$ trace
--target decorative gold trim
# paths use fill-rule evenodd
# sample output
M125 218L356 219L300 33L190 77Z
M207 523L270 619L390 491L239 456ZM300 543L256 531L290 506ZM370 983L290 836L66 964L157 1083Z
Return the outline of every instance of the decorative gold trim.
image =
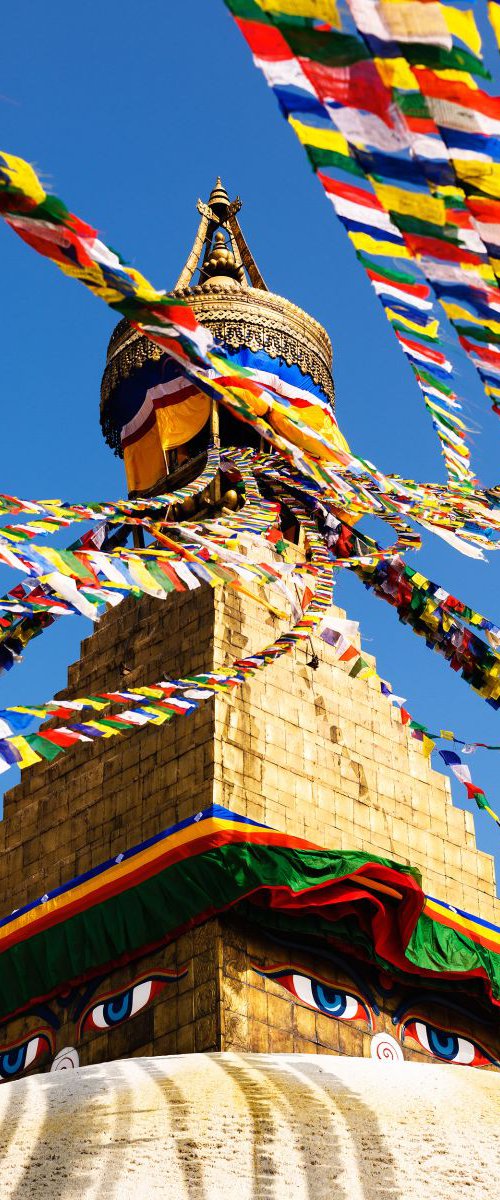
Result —
M238 349L243 347L255 352L263 350L273 358L281 357L290 366L296 364L304 375L309 374L317 386L321 388L333 405L335 401L333 380L331 373L332 353L331 342L326 332L318 322L289 301L272 293L210 281L212 285L183 290L177 292L189 300L200 323L208 327L215 336L231 348ZM107 361L101 388L101 408L106 406L113 391L119 382L141 368L149 360L158 361L162 355L161 349L144 336L132 329L126 320L122 320L113 332L109 343Z
M335 400L332 372L332 349L330 339L322 326L300 308L284 298L269 292L236 218L242 204L238 197L231 203L219 176L206 205L199 199L197 207L201 218L192 249L173 294L186 299L192 307L199 322L210 330L218 341L233 349L245 348L256 353L263 350L272 359L282 359L290 366L297 366L304 376L309 376L321 390L334 408ZM163 351L122 319L109 340L106 363L101 386L101 424L105 438L117 454L121 454L120 433L109 402L116 387L150 361L160 361ZM200 281L192 287L192 278L198 265Z

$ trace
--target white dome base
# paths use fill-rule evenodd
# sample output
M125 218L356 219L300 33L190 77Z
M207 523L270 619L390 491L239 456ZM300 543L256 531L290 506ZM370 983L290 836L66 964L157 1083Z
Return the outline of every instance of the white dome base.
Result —
M481 1200L498 1192L500 1181L500 1154L497 1137L500 1118L500 1073L451 1066L379 1061L323 1055L260 1055L227 1053L132 1059L20 1079L0 1087L2 1200L79 1200L83 1198L131 1200L279 1200L437 1200L467 1196L468 1200Z

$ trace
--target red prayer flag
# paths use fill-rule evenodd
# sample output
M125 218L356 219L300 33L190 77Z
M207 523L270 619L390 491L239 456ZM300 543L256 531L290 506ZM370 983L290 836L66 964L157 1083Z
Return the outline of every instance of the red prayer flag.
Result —
M303 58L299 58L303 71L312 84L319 98L323 102L330 100L348 107L358 108L378 115L389 127L394 128L391 113L392 100L390 91L383 84L373 62L365 61L342 67L330 67Z
M252 52L256 57L268 61L278 61L289 60L294 57L290 48L280 32L276 27L256 21L236 17L236 23L239 27Z
M476 264L482 261L482 256L444 239L423 236L415 234L403 233L405 244L410 248L413 254L428 257L432 257L451 262Z

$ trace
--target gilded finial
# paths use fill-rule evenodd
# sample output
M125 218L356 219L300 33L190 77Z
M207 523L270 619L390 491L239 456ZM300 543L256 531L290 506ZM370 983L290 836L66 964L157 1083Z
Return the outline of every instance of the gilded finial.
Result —
M230 204L229 197L226 190L223 185L220 176L218 176L214 187L211 192L208 203L210 207L214 212L220 221L225 221Z
M200 277L204 282L205 287L210 286L211 279L224 277L227 282L243 283L245 276L244 268L241 263L237 263L232 249L227 246L225 233L220 229L215 232L212 244L209 250L202 267Z
M221 179L218 175L207 203L198 200L197 207L201 218L191 252L175 286L175 292L182 292L191 285L195 270L199 268L199 286L211 286L210 281L218 282L223 278L233 286L248 287L247 274L252 287L268 291L244 237L237 218L242 205L238 196L231 202Z

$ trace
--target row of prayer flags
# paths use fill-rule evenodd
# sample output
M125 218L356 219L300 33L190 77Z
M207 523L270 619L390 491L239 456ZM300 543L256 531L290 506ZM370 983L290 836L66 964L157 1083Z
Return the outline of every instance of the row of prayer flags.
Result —
M494 334L499 309L500 229L497 199L500 195L500 100L479 89L473 76L489 77L481 58L481 41L472 13L446 4L361 0L349 0L347 14L328 23L299 1L291 7L269 6L258 0L225 0L287 118L303 145L354 245L361 263L368 254L381 271L390 259L406 259L409 293L390 320L399 335L405 319L414 323L418 350L412 352L398 339L410 361L441 444L450 479L471 484L473 477L466 441L467 426L447 410L458 405L453 370L434 359L427 365L429 342L439 351L439 326L432 292L445 309L460 344L476 367L495 410L500 409L500 353ZM335 185L356 189L358 198L346 208L335 196ZM412 284L427 285L423 305L411 301ZM454 288L462 289L461 312L453 309ZM437 394L439 408L428 403Z

